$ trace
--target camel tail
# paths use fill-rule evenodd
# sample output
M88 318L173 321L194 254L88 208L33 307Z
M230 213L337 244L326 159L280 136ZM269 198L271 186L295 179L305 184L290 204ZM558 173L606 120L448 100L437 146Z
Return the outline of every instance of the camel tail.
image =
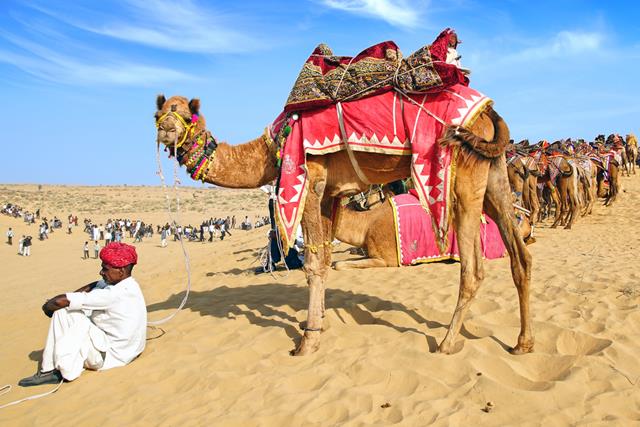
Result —
M443 145L461 146L467 148L474 153L486 159L495 159L504 153L510 141L510 135L508 127L506 123L498 113L490 107L487 107L486 112L492 120L494 127L494 137L492 141L487 141L468 130L458 126L449 126L442 137L439 142Z

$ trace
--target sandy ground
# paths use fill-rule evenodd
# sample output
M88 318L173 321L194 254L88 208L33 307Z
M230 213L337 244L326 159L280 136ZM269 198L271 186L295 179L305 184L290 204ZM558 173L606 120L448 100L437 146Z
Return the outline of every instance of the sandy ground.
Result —
M308 426L351 425L490 425L631 425L640 423L640 310L636 249L640 248L640 177L624 178L625 192L611 208L597 206L592 216L579 219L571 231L541 227L531 250L534 260L531 302L536 338L535 353L513 357L505 349L514 344L519 328L517 297L506 258L486 263L486 280L469 312L455 355L434 354L435 346L443 337L457 298L459 265L439 263L410 267L331 272L326 297L327 314L320 351L310 356L295 359L288 354L302 334L298 324L306 319L307 291L302 271L276 276L252 274L258 252L265 244L266 229L238 231L224 241L186 244L191 261L192 292L184 310L160 329L149 329L146 351L129 366L102 372L85 372L78 380L63 385L55 395L0 410L0 424L111 426L135 425ZM96 280L100 262L80 259L85 235L76 228L70 236L62 228L46 242L35 240L30 259L16 255L17 246L0 245L2 306L0 313L0 384L13 384L14 390L0 398L0 404L53 389L53 385L24 389L16 386L18 379L35 373L49 322L39 309L45 299ZM123 216L158 223L167 221L162 190L154 187L49 187L0 185L0 204L9 201L29 207L42 206L44 215L64 218L71 212L99 220ZM160 248L158 236L137 245L140 261L134 272L144 291L151 321L169 315L181 302L187 282L184 261L179 243ZM266 214L266 196L257 190L183 189L181 218L194 223L209 216ZM19 234L37 235L36 226L28 227L21 221L0 215L2 238L10 225ZM346 244L335 248L336 259L350 258Z

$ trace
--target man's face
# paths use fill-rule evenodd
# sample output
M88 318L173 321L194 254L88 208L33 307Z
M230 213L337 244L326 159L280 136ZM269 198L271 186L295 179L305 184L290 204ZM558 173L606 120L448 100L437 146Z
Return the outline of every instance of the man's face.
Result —
M122 280L127 277L126 271L125 271L124 267L119 268L113 267L103 262L102 261L101 267L100 274L106 283L113 285L117 284Z

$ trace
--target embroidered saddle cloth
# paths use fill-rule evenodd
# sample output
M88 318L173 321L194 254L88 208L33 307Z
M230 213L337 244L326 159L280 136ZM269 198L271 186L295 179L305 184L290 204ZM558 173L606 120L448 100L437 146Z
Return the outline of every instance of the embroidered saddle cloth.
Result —
M440 252L436 240L428 213L422 207L415 195L409 193L392 197L391 202L394 214L398 261L400 265L411 265L451 259L459 260L459 252L455 232L450 230L447 237L449 243L448 247L444 252ZM493 259L503 257L506 251L505 247L496 224L488 215L484 214L481 219L480 228L481 245L484 259Z
M423 47L405 59L396 44L391 41L382 42L366 49L354 57L336 56L327 45L321 44L312 53L303 66L285 104L284 112L294 112L327 106L339 101L349 101L392 90L394 86L405 93L414 93L441 90L454 84L467 84L468 80L456 65L446 63L447 49L452 30L444 29L432 44Z
M448 247L447 235L451 217L451 196L455 173L455 158L452 147L443 147L436 142L444 134L446 124L469 127L492 102L489 98L465 85L457 84L435 93L412 94L408 98L395 92L386 92L354 101L330 105L323 108L303 111L293 115L282 113L269 129L273 138L282 126L289 125L291 130L282 149L282 161L277 199L276 219L286 246L291 246L295 239L295 232L300 221L309 184L305 161L307 154L320 155L345 150L347 142L352 151L412 156L411 175L423 207L428 210L439 248L443 251ZM341 108L343 129L339 122L337 107Z

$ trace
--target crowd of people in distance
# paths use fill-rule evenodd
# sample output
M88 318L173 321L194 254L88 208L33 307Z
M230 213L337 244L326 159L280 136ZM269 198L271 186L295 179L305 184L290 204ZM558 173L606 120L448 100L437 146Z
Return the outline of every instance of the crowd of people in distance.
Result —
M82 249L82 259L98 258L100 249L112 242L122 243L126 238L133 239L133 243L138 243L146 239L153 238L154 234L159 235L161 247L167 247L167 240L180 241L211 242L215 239L223 240L227 236L232 236L232 229L250 230L270 224L269 216L259 216L252 222L247 214L241 223L237 224L235 215L224 218L212 217L202 220L199 226L183 225L175 223L155 226L140 219L119 218L109 219L104 223L98 223L89 218L83 220L83 232L87 234L87 239L84 243ZM39 221L38 232L38 240L44 241L48 239L55 229L61 229L64 223L56 215L51 220L45 217L40 218L40 209L31 212L15 204L7 203L3 205L1 213L16 218L22 218L30 225ZM18 241L18 255L30 256L33 237L29 235L23 235ZM78 215L69 214L67 218L66 234L73 234L73 228L78 226ZM7 244L13 245L14 231L11 227L6 232ZM89 256L92 248L93 257Z
M38 219L40 219L40 209L38 209L34 212L27 211L27 210L15 204L9 203L5 203L0 211L0 213L14 218L23 218L24 221L29 224L33 224Z

